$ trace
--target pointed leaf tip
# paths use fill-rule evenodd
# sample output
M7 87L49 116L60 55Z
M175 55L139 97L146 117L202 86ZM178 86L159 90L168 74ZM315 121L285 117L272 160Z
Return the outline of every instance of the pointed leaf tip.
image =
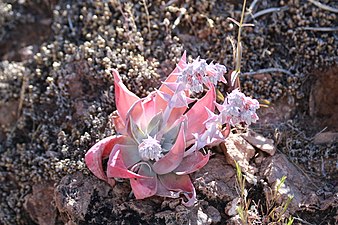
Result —
M123 120L124 121L126 121L126 115L131 106L137 101L139 100L139 97L138 97L133 93L127 89L127 88L123 83L119 74L117 70L113 69L112 72L114 77L115 91L115 95L116 107L119 114Z

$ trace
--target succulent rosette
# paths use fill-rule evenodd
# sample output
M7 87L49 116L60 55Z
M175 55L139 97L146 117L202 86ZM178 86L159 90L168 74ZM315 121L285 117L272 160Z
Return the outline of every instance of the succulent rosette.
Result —
M220 140L223 136L208 132L206 123L210 116L210 112L214 112L216 96L214 86L203 80L203 84L207 89L202 97L198 99L190 98L191 91L186 83L177 80L187 66L185 52L179 63L159 89L151 93L146 98L140 98L126 88L117 71L113 70L115 87L116 109L113 115L113 121L117 134L106 138L95 144L85 155L85 161L88 167L95 176L113 185L115 184L114 178L125 178L130 180L130 184L136 199L143 199L155 195L174 198L184 195L183 205L192 206L196 200L195 190L189 175L202 167L208 162L210 153L203 154L200 149ZM219 65L217 68L210 68L209 73L205 73L206 76L214 75L219 69ZM104 161L108 159L107 165L104 169ZM198 140L203 136L203 141Z
M215 86L219 82L227 83L224 77L226 70L224 65L210 63L198 58L191 63L186 63L186 54L185 52L174 70L161 85L159 89L151 93L146 98L140 98L126 88L117 71L113 70L115 89L116 110L113 114L113 120L115 128L117 134L106 138L95 144L85 155L85 161L88 167L94 175L114 186L116 178L124 178L129 180L136 199L143 199L155 195L174 198L185 196L183 203L187 206L192 206L196 200L195 190L189 175L201 168L209 161L210 153L202 153L201 149L221 143L229 135L231 126L239 124L250 124L258 119L256 109L260 106L257 101L246 96L237 89L228 94L223 104L216 103L216 95ZM199 93L200 98L191 98L192 93Z

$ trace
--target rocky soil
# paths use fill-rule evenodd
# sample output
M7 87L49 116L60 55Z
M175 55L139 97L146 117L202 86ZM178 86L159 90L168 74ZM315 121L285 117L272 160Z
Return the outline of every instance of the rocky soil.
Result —
M274 203L274 208L282 205L289 193L294 197L284 216L294 216L294 224L337 224L338 218L338 87L338 2L328 0L320 0L321 6L314 0L260 0L248 1L246 22L256 25L243 30L243 54L241 82L243 92L257 99L264 105L259 111L260 121L251 127L249 133L231 135L225 144L212 150L214 154L207 165L192 176L199 200L193 208L185 208L178 199L165 199L158 197L137 201L130 193L129 182L121 181L113 188L90 174L84 163L84 154L97 141L114 133L110 117L115 108L113 79L108 69L117 68L128 88L140 96L144 96L158 86L173 68L185 49L190 60L199 56L208 60L224 64L231 70L234 66L231 41L237 36L237 27L226 18L230 17L239 20L242 5L240 0L210 1L113 0L109 1L75 0L62 1L54 0L0 0L0 224L41 224L45 225L64 224L240 224L234 208L239 198L235 170L232 159L237 159L247 178L248 197L251 201L250 216L251 224L269 224L272 220L267 217L271 209L267 206L271 192L284 174L287 178L281 190L281 198Z

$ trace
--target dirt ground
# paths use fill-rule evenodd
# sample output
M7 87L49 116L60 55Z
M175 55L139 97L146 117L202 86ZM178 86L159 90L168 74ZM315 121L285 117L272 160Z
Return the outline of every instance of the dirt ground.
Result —
M174 67L185 49L189 60L198 57L224 64L230 70L234 68L231 40L237 36L237 27L226 18L230 17L239 21L243 1L238 0L208 1L191 0L185 1L137 0L133 1L115 0L108 1L78 0L59 1L55 0L0 0L0 224L238 224L238 218L228 210L238 195L236 188L235 170L229 161L231 144L236 143L236 139L230 139L226 150L221 148L211 149L215 153L207 165L192 176L199 201L193 208L185 208L178 199L165 199L158 197L137 201L130 193L131 189L127 181L118 182L113 189L93 176L86 168L83 155L97 141L114 133L110 116L115 109L114 82L108 69L117 68L128 88L141 97L155 89ZM274 224L263 215L269 214L267 193L283 175L287 176L284 197L291 193L294 198L284 216L294 216L294 224L338 224L338 50L338 2L330 0L256 0L248 2L245 21L256 25L244 29L242 36L243 50L241 85L244 93L257 99L266 106L259 110L260 121L249 128L273 148L273 152L258 144L245 138L244 152L251 150L252 156L243 160L244 172L255 176L255 181L247 184L252 205L259 205L256 211L252 209L252 224ZM283 203L275 202L276 207Z

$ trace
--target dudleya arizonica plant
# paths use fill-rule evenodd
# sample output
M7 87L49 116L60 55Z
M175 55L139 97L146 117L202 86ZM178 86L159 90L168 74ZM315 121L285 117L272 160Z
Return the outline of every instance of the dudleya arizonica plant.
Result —
M136 199L143 199L154 195L166 197L177 198L183 195L186 199L182 202L187 206L192 206L196 200L196 193L189 175L206 165L210 156L210 152L202 152L205 146L212 146L221 143L230 134L230 125L255 122L258 118L255 111L259 106L257 101L247 97L236 89L226 97L223 104L216 103L216 95L215 86L218 81L226 83L224 76L226 69L223 65L211 63L207 64L205 60L197 59L191 63L186 63L186 54L185 52L174 70L161 85L159 89L151 93L146 98L140 98L126 88L122 82L118 72L113 69L115 88L116 110L113 114L113 120L115 128L117 134L103 139L90 148L85 157L85 161L88 167L94 175L114 186L116 178L125 178L130 180L131 187ZM201 98L192 98L193 93L200 93ZM105 159L108 159L106 169L103 165Z

